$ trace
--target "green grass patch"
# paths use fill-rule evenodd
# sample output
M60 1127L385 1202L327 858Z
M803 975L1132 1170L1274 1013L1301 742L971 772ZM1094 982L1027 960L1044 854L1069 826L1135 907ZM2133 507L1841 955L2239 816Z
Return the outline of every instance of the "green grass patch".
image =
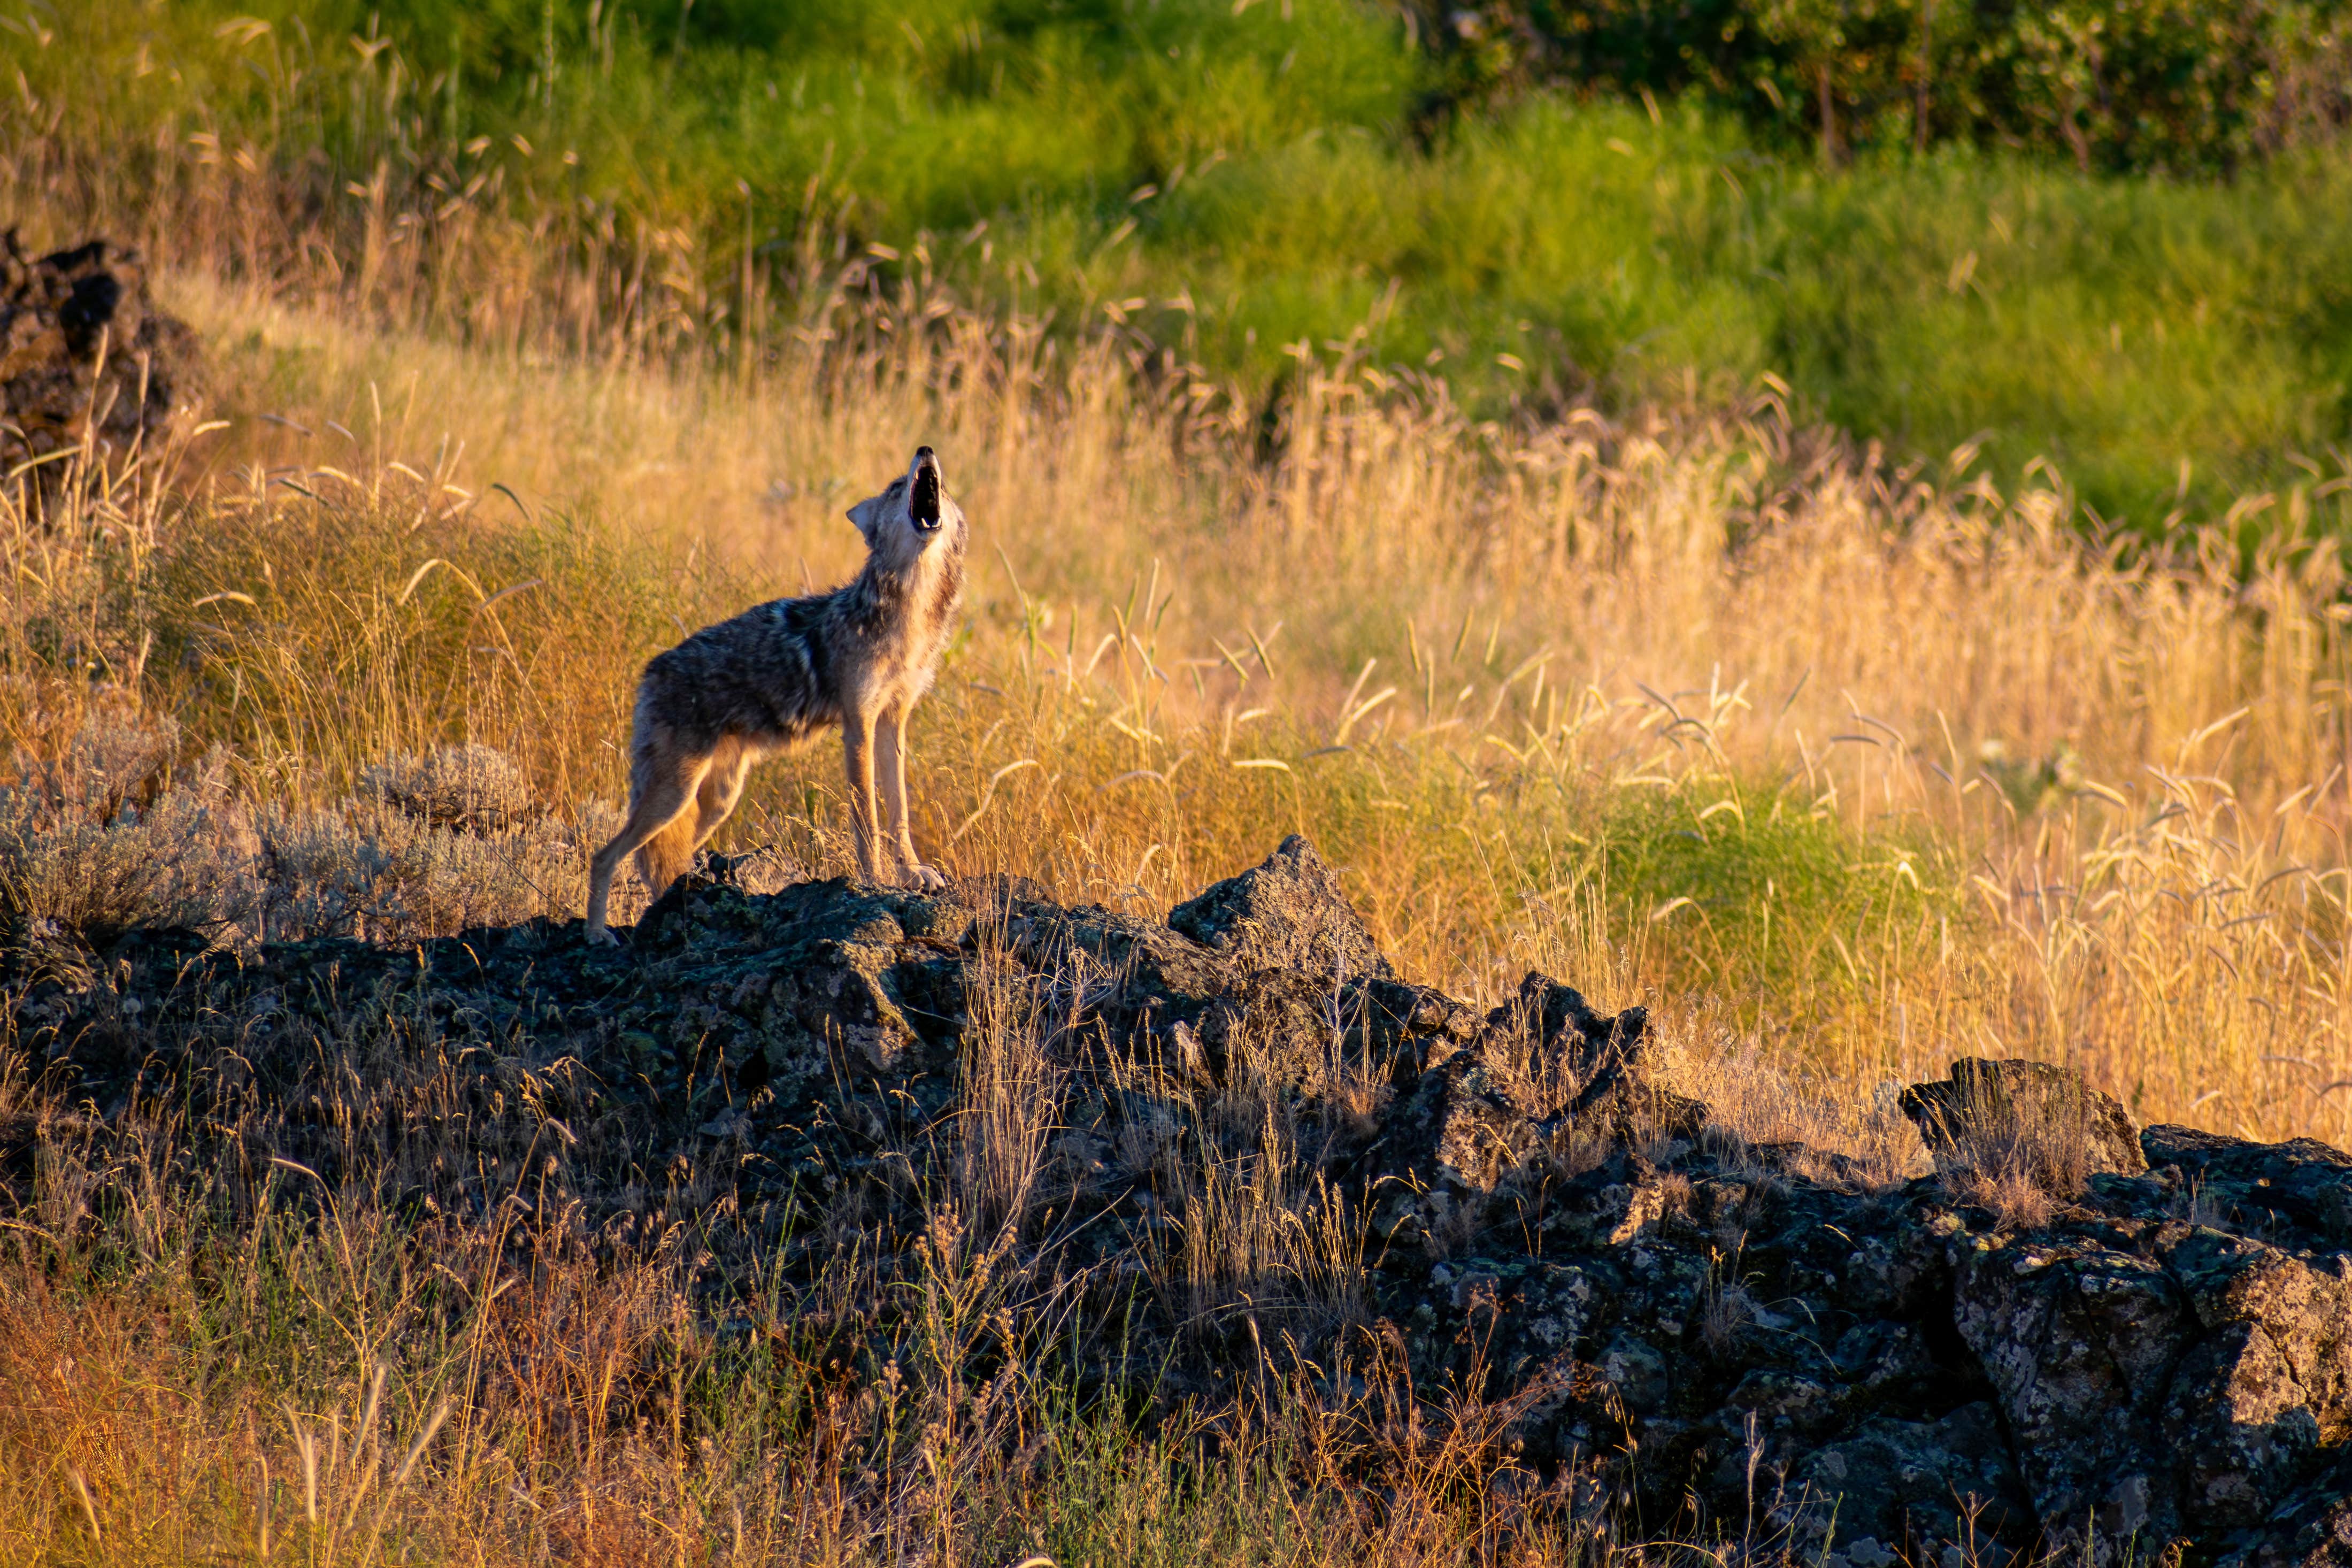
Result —
M1432 132L1421 112L1433 72L1394 15L1348 0L1127 6L911 0L874 6L358 5L151 7L110 1L0 37L0 62L27 84L0 109L0 143L98 146L122 196L184 178L188 160L257 150L329 205L362 204L379 172L421 212L475 198L615 232L684 236L662 265L700 273L720 339L745 267L789 270L812 239L896 253L882 269L927 268L969 295L1052 311L1065 327L1116 313L1263 399L1302 342L1318 354L1351 341L1375 363L1436 369L1479 412L1544 411L1589 396L1617 406L1780 374L1809 409L1938 469L1963 446L2005 483L2048 458L2100 515L2143 531L2212 517L2245 491L2306 486L2340 468L2352 412L2352 169L2336 151L2284 155L2221 177L2110 176L1969 147L1866 152L1836 172L1697 101L1644 108L1538 91ZM2317 509L2322 526L2344 526L2342 495Z
M1964 908L1949 888L1949 868L1932 842L1889 834L1862 834L1787 789L1696 789L1687 784L1673 790L1616 793L1604 803L1595 851L1618 920L1686 984L1753 1009L1769 996L1773 1013L1788 1017L1860 998L1885 964L1898 963L1909 932L1961 916Z

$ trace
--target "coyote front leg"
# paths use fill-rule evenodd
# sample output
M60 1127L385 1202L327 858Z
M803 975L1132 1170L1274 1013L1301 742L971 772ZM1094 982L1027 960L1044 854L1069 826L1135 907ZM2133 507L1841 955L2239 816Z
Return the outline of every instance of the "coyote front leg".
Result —
M946 886L943 875L921 862L911 837L905 776L905 723L910 706L899 704L886 711L877 721L878 782L889 840L903 870L917 887L932 891Z
M854 843L860 875L868 885L877 883L876 845L876 785L873 748L877 718L873 713L853 710L843 720L843 733Z

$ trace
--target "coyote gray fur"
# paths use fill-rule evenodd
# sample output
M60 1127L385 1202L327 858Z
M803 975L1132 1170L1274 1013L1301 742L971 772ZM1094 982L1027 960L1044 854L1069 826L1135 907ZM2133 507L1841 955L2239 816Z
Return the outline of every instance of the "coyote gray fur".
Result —
M634 852L642 879L656 898L691 864L694 854L735 808L750 765L829 725L842 728L858 871L872 883L883 857L919 886L940 888L945 879L919 859L908 825L903 731L911 709L933 681L961 598L968 529L930 447L921 447L906 474L848 510L870 552L856 579L832 593L772 601L700 631L649 661L638 688L631 747L631 797L627 821L593 860L585 935L593 942L613 942L605 923L611 884L621 859ZM881 804L887 816L885 850L877 847L877 766Z

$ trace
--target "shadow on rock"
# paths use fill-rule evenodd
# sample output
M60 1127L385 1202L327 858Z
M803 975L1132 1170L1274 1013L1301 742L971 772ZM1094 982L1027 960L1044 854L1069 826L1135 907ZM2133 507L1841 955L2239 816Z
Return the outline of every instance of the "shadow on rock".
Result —
M1969 1061L1905 1096L1939 1168L1903 1186L1870 1187L1832 1155L1740 1141L1654 1074L1644 1013L1601 1014L1567 983L1536 973L1490 1010L1399 977L1312 847L1293 837L1265 863L1152 920L1052 901L1034 885L997 878L925 893L806 879L772 857L715 861L654 906L618 952L585 947L574 924L538 922L393 950L331 941L228 954L173 933L137 933L75 965L19 965L10 981L17 1051L105 1127L140 1095L278 1110L268 1147L232 1150L222 1168L297 1159L331 1184L362 1165L445 1213L490 1212L505 1152L454 1160L435 1140L435 1106L496 1101L548 1194L620 1226L705 1226L713 1290L757 1268L771 1288L815 1278L853 1246L886 1270L914 1254L931 1206L986 1174L986 1198L965 1196L1001 1255L1048 1268L1126 1338L1102 1382L1145 1378L1172 1405L1233 1396L1243 1369L1287 1354L1347 1358L1360 1340L1402 1347L1418 1386L1507 1408L1516 1462L1602 1499L1647 1538L1770 1540L1830 1568L2067 1551L2098 1565L2180 1551L2247 1568L2352 1562L2352 1158L2313 1142L2266 1146L2131 1120L2073 1073L2032 1063ZM335 1093L379 1106L366 1117L310 1115L337 1073ZM21 1203L24 1137L4 1132L5 1178Z

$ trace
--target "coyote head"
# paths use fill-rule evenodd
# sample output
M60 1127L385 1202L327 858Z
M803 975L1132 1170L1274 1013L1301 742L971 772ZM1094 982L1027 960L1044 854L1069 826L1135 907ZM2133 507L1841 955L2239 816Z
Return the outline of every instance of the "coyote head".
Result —
M882 493L859 502L846 513L866 538L870 552L893 567L913 563L937 541L961 542L964 526L964 514L946 491L941 468L932 447L918 447L907 474L894 479Z

